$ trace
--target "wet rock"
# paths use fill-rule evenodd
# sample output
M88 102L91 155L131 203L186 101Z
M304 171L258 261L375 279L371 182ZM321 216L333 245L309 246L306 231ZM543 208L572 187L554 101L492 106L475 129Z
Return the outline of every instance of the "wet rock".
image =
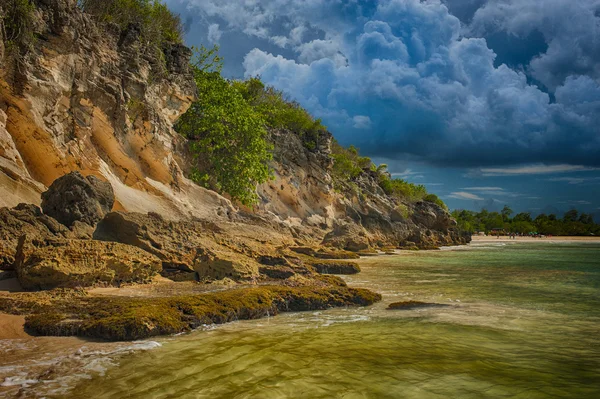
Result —
M46 192L42 193L42 208L45 214L51 216L61 223L67 226L71 226L78 221L93 226L99 221L112 209L114 202L114 193L110 183L105 182L94 176L90 176L84 177L80 172L72 172L55 180Z
M161 264L158 258L137 248L123 244L90 240L55 239L43 240L31 240L24 236L19 241L15 264L18 278L23 288L31 290L44 289L86 287L97 285L119 285L123 283L146 283L161 270Z
M284 257L276 256L261 256L258 258L258 262L263 265L272 266L278 266L287 265L289 264L288 260Z
M296 274L293 269L287 266L259 266L259 273L273 279L279 279L284 280L290 278Z
M312 265L318 273L325 274L331 274L350 275L359 273L361 270L358 264L354 262L340 261L317 261L310 264Z

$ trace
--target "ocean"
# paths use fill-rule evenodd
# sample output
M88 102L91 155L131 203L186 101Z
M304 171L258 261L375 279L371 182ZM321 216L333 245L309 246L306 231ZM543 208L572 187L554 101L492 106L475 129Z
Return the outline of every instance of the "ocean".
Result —
M383 294L383 301L371 307L285 314L260 320L236 322L220 326L208 326L189 334L138 343L140 350L128 346L127 354L108 352L89 356L90 361L75 363L68 379L55 383L30 381L21 388L27 394L51 397L93 398L555 398L600 398L600 245L589 243L476 243L468 246L433 251L403 252L398 255L360 259L362 273L345 278L351 286L369 288ZM407 310L387 310L389 303L409 300L421 301L435 305Z

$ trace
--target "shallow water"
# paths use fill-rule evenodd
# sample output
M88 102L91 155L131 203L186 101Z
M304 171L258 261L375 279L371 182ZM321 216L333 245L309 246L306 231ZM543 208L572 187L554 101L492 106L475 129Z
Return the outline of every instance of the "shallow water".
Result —
M286 314L267 319L239 322L162 340L162 346L122 358L103 375L78 383L70 397L117 398L346 398L553 398L557 397L600 398L600 244L487 244L449 250L406 253L392 257L380 257L361 260L362 273L347 279L350 285L370 288L383 294L383 302L367 308ZM405 300L414 300L449 305L415 310L386 310L388 303Z

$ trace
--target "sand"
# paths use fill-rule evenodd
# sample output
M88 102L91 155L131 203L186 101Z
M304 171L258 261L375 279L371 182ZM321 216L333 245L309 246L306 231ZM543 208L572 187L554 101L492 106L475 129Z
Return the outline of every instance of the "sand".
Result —
M26 333L24 329L25 317L23 316L17 316L0 313L0 340L11 339L19 339L32 337Z
M561 236L546 237L542 238L524 237L516 237L514 240L507 236L500 236L499 238L495 236L472 236L472 243L501 242L520 242L533 243L537 242L542 243L546 242L561 243L579 242L584 243L600 243L600 237L583 237Z

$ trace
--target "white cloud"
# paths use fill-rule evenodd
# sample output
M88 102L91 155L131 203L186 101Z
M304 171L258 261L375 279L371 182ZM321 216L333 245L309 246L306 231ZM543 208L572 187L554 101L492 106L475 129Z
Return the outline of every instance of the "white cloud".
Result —
M485 199L481 197L472 193L466 192L453 192L447 197L451 198L465 200L472 200L481 201Z
M208 39L211 43L215 44L219 43L220 40L222 35L219 24L210 24L208 28Z
M354 125L355 129L369 129L371 126L371 120L368 116L358 115L353 117Z
M465 187L467 188L463 188L463 190L472 191L504 191L504 189L500 187Z
M569 165L565 164L555 165L544 165L541 164L535 165L516 167L504 168L482 168L474 173L487 177L492 176L511 176L528 175L551 174L592 171L600 170L599 168L590 167L579 165Z
M501 31L513 36L524 38L535 30L541 33L548 46L546 51L533 58L528 67L532 75L553 91L564 83L569 76L587 75L600 79L600 43L597 39L600 35L600 21L599 17L600 3L596 0L492 0L476 11L469 29L471 34L478 35L492 34Z

